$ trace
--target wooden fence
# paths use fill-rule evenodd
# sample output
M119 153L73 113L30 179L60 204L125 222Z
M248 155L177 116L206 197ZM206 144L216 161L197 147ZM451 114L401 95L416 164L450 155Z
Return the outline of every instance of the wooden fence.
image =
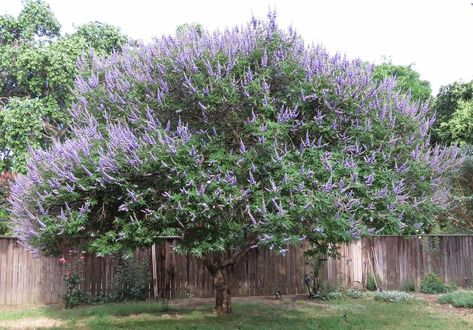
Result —
M324 280L342 286L360 286L366 283L367 275L376 274L383 289L398 289L407 280L414 281L418 287L422 277L425 273L432 271L438 274L447 282L454 282L462 287L472 283L473 253L473 236L450 235L452 236L438 236L405 238L394 236L383 236L363 239L340 247L340 259L328 259L323 275ZM64 290L63 278L66 270L55 258L36 257L26 251L12 238L0 238L0 305L33 304L49 304L58 302L60 293ZM298 294L307 292L303 282L304 273L310 272L303 256L304 247L290 247L286 255L279 255L264 249L254 249L244 261L235 268L233 294L237 296L260 295L271 295L278 289L284 294ZM163 243L151 249L136 252L137 257L149 260L153 280L150 284L149 297L159 296L168 298L183 297L213 297L212 280L201 261L193 257L172 254L171 243ZM118 261L111 257L87 256L84 266L84 278L83 289L93 295L110 292Z
M375 274L379 280L379 284L382 289L400 289L405 281L413 281L419 288L422 277L429 272L437 273L447 283L452 283L464 287L473 285L473 236L467 235L444 235L440 236L430 236L405 238L397 236L382 236L362 239L340 247L341 258L328 260L323 275L325 280L334 284L348 286L366 285L367 276Z

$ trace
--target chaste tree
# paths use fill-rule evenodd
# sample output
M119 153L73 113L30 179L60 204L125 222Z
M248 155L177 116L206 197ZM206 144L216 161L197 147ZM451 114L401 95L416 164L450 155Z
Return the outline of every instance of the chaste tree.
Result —
M373 67L359 60L350 61L339 55L331 56L321 47L307 47L293 29L278 29L274 12L265 20L253 19L245 26L213 32L193 28L185 29L175 37L163 37L148 45L131 46L108 57L95 56L91 62L81 62L75 86L77 100L71 108L71 137L46 149L29 151L28 173L18 177L10 193L16 233L25 246L39 253L51 254L62 244L78 239L87 240L89 250L101 254L146 247L166 237L178 237L175 251L200 257L213 278L216 292L216 311L230 312L231 286L228 281L233 267L253 248L266 247L284 254L288 245L308 241L314 249L328 253L336 244L374 233L400 234L428 230L437 212L448 206L448 188L442 174L456 169L461 157L456 149L429 145L428 131L433 122L426 104L419 103L396 91L396 80L390 77L377 84L373 79Z

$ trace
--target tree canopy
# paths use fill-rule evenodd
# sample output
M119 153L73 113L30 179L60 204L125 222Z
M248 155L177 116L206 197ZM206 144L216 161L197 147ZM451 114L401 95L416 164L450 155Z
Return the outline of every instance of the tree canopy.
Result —
M378 83L373 79L373 67L359 60L349 60L337 54L331 57L322 47L307 47L293 30L280 30L273 13L265 20L252 19L249 24L219 32L198 31L191 26L174 37L165 36L150 44L124 48L121 54L113 53L110 57L92 56L90 62L82 61L75 86L76 100L71 108L71 136L49 148L29 151L28 174L18 176L12 190L11 201L16 233L26 247L42 253L53 253L62 242L85 238L89 249L104 254L147 246L165 237L179 237L175 247L177 251L202 257L214 280L218 297L225 292L223 271L238 262L252 247L264 246L283 253L288 246L307 239L315 248L328 252L333 245L373 233L400 234L428 230L437 212L447 207L448 190L443 179L446 170L454 170L461 160L456 149L429 145L428 131L433 122L427 107L398 92L395 78L387 78Z
M385 62L375 67L373 76L375 80L382 82L381 81L389 77L396 77L396 87L400 92L411 95L411 99L415 101L424 102L428 101L431 97L432 91L429 82L421 79L420 74L414 69L412 65L402 66L404 65L396 65L389 61L385 61Z
M472 184L473 174L472 148L473 142L473 81L467 82L463 82L459 81L445 86L442 86L437 96L433 105L433 111L435 111L437 116L437 120L432 130L433 141L447 145L456 144L461 146L467 158L461 169L460 175L453 177L451 183L452 188L455 198L454 208L444 217L445 221L440 222L443 230L456 233L460 232L465 233L471 233L473 230L473 188Z
M65 134L69 119L67 110L72 102L71 88L77 73L76 61L85 52L92 48L99 54L106 54L121 47L127 40L116 27L100 23L89 23L78 28L77 32L70 35L61 36L59 23L48 5L40 0L29 0L24 3L24 7L17 17L6 15L0 16L0 156L0 171L25 172L25 157L28 147L38 148L50 145L53 140L60 138Z
M434 129L435 133L434 136L438 142L449 144L456 143L464 146L473 144L473 81L468 82L455 82L446 86L442 86L436 98L433 108L437 116L437 120Z

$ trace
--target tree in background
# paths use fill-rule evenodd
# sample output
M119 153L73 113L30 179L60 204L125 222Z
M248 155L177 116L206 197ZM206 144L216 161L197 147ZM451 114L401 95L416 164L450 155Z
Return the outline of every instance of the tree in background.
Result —
M429 82L421 79L420 74L414 70L412 65L405 66L401 65L395 65L390 61L385 61L385 62L375 67L374 71L373 78L379 82L389 77L396 77L396 89L405 94L410 93L412 100L421 102L422 103L428 101L431 97L432 91Z
M473 232L473 165L472 155L473 135L473 81L468 82L455 82L446 86L442 86L433 105L433 109L437 115L437 120L433 128L433 132L432 137L435 142L447 145L454 144L458 144L465 150L466 158L459 175L452 178L451 183L455 198L454 209L440 218L445 220L440 222L442 230L454 233L469 233Z
M468 82L455 82L446 86L442 86L433 105L433 109L436 113L437 119L434 129L437 142L448 144L456 143L462 145L473 145L473 81Z
M45 148L65 136L70 118L67 110L71 105L73 98L71 90L77 71L76 60L92 47L98 56L118 50L128 39L120 33L118 28L98 22L86 24L78 28L76 32L70 35L61 36L59 23L46 3L38 0L24 2L24 7L17 18L7 15L0 16L0 173L26 172L26 163L25 158L28 148ZM7 211L3 208L0 220L0 234L4 234L6 230ZM0 204L4 203L8 185L2 185L0 193Z
M64 36L60 35L60 25L47 4L40 0L32 0L24 2L24 7L17 18L8 15L0 16L0 98L1 102L0 121L0 171L25 172L25 157L28 147L38 148L47 146L64 136L69 122L68 110L72 101L71 87L77 73L76 60L91 47L98 54L106 54L120 48L127 40L116 27L100 23L89 23L78 28L76 33Z
M230 312L232 268L253 248L265 247L284 254L288 246L306 240L320 253L329 253L339 243L374 233L399 234L428 231L436 214L448 206L448 190L443 179L445 171L454 171L461 160L456 149L429 145L428 131L432 123L427 105L412 101L409 96L397 92L395 80L389 77L376 84L373 78L373 67L358 60L350 61L338 55L331 56L321 47L307 47L293 30L284 31L277 28L274 13L266 21L252 20L248 25L211 33L189 27L174 37L162 37L153 44L124 48L122 54L113 54L108 58L91 56L92 62L80 62L80 75L76 81L76 100L71 110L71 136L47 149L30 150L27 175L19 175L13 186L11 198L16 234L27 248L46 254L54 253L61 244L87 239L87 248L101 255L149 246L165 237L179 237L174 250L200 257L214 279L217 312Z

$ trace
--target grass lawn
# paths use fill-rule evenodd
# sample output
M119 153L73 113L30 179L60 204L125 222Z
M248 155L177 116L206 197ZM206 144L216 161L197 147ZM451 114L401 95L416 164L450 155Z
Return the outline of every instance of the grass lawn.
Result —
M212 301L208 299L187 299L172 301L167 305L151 302L112 304L78 308L67 311L57 306L21 308L17 307L0 308L0 328L15 329L81 329L298 329L473 329L473 314L467 310L456 310L425 301L416 301L408 303L388 303L376 301L366 295L360 299L344 299L325 302L305 300L305 296L286 296L281 301L268 298L233 298L233 314L225 316L218 316L212 313Z

